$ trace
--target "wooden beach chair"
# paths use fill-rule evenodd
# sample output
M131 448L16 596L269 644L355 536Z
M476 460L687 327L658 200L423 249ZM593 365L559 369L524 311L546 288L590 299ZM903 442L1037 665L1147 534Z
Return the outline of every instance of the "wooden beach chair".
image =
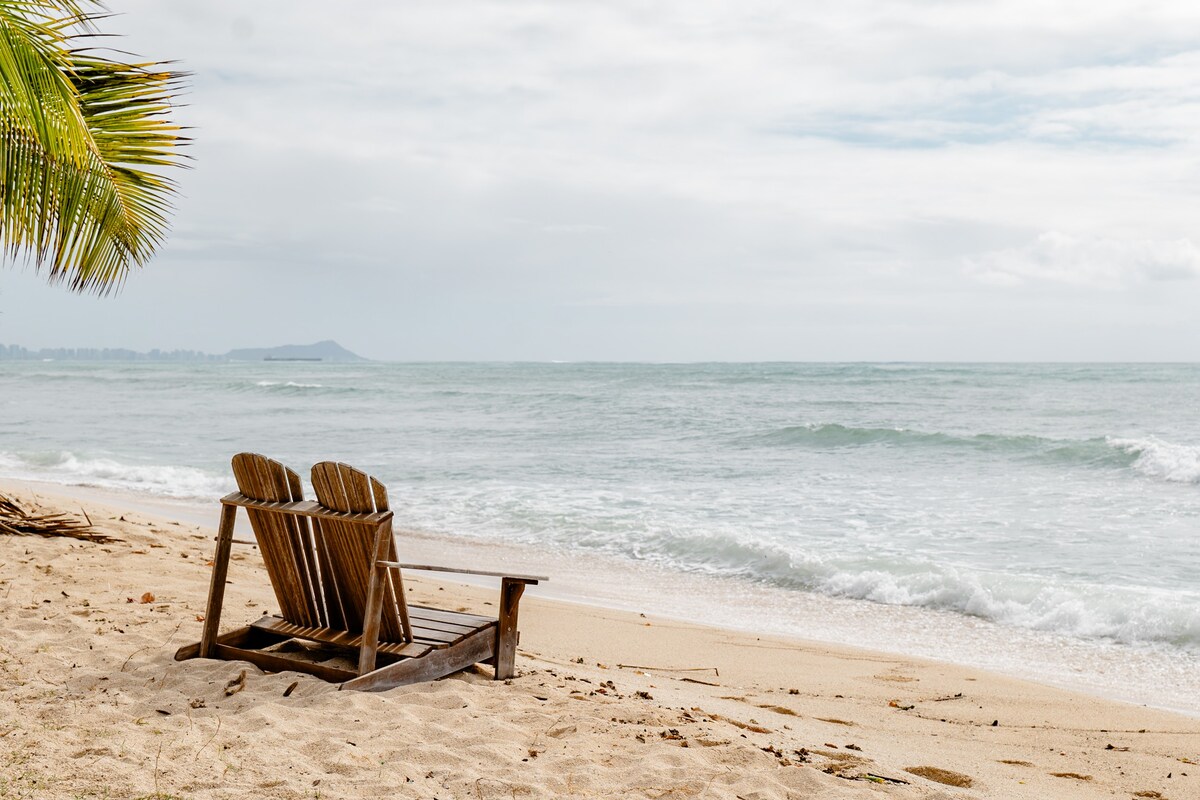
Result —
M299 670L339 684L341 689L378 690L442 677L480 662L493 665L496 680L513 676L519 601L526 585L536 584L545 577L399 563L386 490L377 480L350 466L332 462L318 463L311 471L318 502L304 501L298 475L278 462L257 454L241 453L231 460L239 491L222 498L222 511L202 639L179 650L174 657L180 661L196 657L249 661L268 671ZM245 508L281 611L221 635L218 631L238 507ZM492 576L502 579L498 618L407 604L400 570L406 569ZM322 663L305 647L296 647L292 639L314 644L318 655L348 654L357 664L357 670Z

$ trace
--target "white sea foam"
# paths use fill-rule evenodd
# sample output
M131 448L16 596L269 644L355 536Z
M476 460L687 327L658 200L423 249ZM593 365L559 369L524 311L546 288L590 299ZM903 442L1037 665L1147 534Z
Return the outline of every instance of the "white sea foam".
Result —
M1020 568L946 563L933 554L921 557L889 536L885 547L878 546L873 524L858 518L821 540L808 522L809 538L799 541L731 525L701 524L675 511L663 499L641 506L614 492L561 496L543 489L491 486L486 492L439 492L400 512L406 525L487 539L497 537L534 546L554 545L566 552L597 552L684 573L746 579L756 584L875 603L952 612L1014 628L1124 644L1177 646L1200 654L1200 592L1185 585L1162 587L1089 577L1038 574L1035 565ZM959 525L972 524L960 517Z
M265 388L278 386L288 388L324 388L324 384L312 383L306 383L290 381L283 382L277 381L262 380L255 383L256 386Z
M1153 437L1139 438L1118 438L1108 437L1108 445L1137 458L1131 466L1138 471L1148 476L1179 483L1200 483L1200 446L1176 444Z
M11 453L0 453L0 471L18 478L46 481L68 485L96 486L128 490L175 498L212 498L230 490L230 479L190 467L165 465L135 465L122 463L108 458L82 458L68 451L23 456Z
M1200 593L1158 590L1000 575L952 568L932 568L916 572L873 570L836 570L816 582L817 589L833 596L868 600L884 604L922 607L956 612L1015 627L1092 639L1105 639L1126 644L1166 643L1200 650Z

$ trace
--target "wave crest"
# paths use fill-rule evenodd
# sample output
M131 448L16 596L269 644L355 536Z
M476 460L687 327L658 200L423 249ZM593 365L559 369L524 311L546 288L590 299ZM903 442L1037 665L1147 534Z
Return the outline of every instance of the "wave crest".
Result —
M272 395L292 395L296 396L335 395L359 392L360 388L349 386L334 386L320 383L288 380L288 381L263 379L252 381L242 381L231 383L227 386L231 391L239 393L251 392Z
M156 495L184 499L209 499L230 491L230 482L227 478L190 467L163 465L130 465L108 458L86 458L67 451L57 451L25 455L0 452L0 470L18 478L74 485L94 486L144 492Z
M1106 639L1126 644L1163 643L1200 650L1200 612L1195 595L1130 586L1123 587L1075 582L1048 582L1037 578L975 572L949 567L928 566L913 571L833 569L815 582L818 591L836 596L866 600L892 605L915 606L950 611L1031 630L1068 634L1076 637Z
M1195 484L1200 482L1200 446L1181 445L1164 441L1154 437L1138 438L1110 438L1106 439L1109 446L1133 458L1131 466L1141 474L1170 482Z
M1012 435L983 433L967 435L922 431L898 427L860 427L831 423L789 426L739 440L743 446L777 447L847 448L875 445L902 448L962 448L1080 466L1103 466L1129 468L1144 476L1177 483L1200 483L1200 446L1171 443L1154 437L1128 438L1109 436L1084 439L1057 439L1024 434Z
M744 579L779 587L890 605L919 607L957 613L1019 628L1131 644L1163 643L1200 651L1200 594L1131 586L1121 586L990 572L905 558L884 558L795 552L780 546L713 532L690 534L660 531L643 538L631 552L612 547L612 541L592 544L621 555L649 561L674 569Z
M742 439L744 443L765 446L849 447L877 444L900 446L962 447L988 451L1076 456L1093 458L1104 455L1105 439L1063 440L1024 434L1013 435L984 433L966 435L923 431L900 427L867 427L849 426L837 423L815 423L788 427Z

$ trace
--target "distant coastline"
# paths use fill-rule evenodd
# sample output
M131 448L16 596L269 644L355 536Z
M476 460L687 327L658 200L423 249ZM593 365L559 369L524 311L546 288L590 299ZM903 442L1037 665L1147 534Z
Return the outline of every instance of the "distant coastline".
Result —
M209 362L250 361L289 362L326 362L341 363L364 362L368 360L348 350L331 339L307 345L290 344L267 348L234 349L224 354L210 354L193 350L175 350L167 351L156 349L144 352L121 348L44 348L33 350L17 345L0 345L0 361L92 361Z

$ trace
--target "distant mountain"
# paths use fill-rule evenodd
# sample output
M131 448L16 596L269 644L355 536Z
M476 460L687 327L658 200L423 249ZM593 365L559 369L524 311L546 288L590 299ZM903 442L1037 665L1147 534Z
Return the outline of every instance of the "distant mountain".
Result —
M344 348L334 341L326 340L309 345L285 345L268 348L249 348L232 350L225 355L225 359L241 361L303 360L308 361L339 362L363 362L368 360Z

